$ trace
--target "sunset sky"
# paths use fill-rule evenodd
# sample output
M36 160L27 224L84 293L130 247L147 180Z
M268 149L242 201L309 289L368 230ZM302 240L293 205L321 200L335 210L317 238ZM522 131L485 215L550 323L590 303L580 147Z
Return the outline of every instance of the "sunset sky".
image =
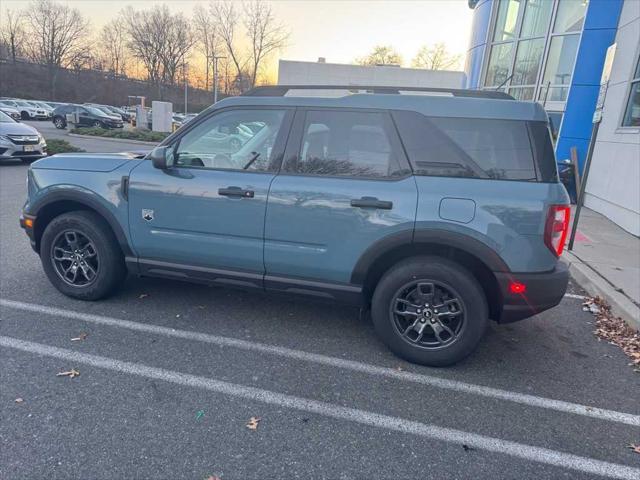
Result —
M357 57L365 56L376 44L393 45L401 54L407 67L421 45L444 42L451 52L463 54L466 50L470 31L472 12L467 5L467 0L375 1L366 0L354 1L326 0L277 0L271 2L278 17L291 31L290 45L275 58L316 61L318 57L326 57L327 62L350 63ZM165 3L170 9L190 15L195 5L206 1L188 0L63 0L63 2L77 8L90 19L94 26L99 27L114 17L121 8L131 5L135 8L144 8L153 4ZM0 5L4 8L18 9L26 5L28 0L1 0Z

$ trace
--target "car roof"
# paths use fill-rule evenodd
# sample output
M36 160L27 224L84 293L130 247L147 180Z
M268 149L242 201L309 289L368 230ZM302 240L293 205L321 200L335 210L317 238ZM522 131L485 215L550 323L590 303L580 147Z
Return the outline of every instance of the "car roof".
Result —
M516 120L547 121L547 115L542 106L535 102L527 102L497 98L482 98L436 95L382 94L357 93L338 97L296 96L242 96L225 98L207 109L219 109L227 107L272 106L294 107L341 108L414 111L429 116Z

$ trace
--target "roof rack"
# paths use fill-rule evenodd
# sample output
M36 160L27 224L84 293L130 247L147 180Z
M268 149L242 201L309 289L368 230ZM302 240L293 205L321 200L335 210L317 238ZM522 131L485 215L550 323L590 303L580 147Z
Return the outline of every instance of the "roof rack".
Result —
M411 87L371 86L349 85L274 85L272 86L265 86L255 87L243 93L242 96L268 96L273 97L284 96L291 90L364 90L368 93L379 94L400 94L405 91L412 92L428 92L448 94L458 97L489 98L495 99L514 100L512 96L500 91L484 90L457 89L447 88Z

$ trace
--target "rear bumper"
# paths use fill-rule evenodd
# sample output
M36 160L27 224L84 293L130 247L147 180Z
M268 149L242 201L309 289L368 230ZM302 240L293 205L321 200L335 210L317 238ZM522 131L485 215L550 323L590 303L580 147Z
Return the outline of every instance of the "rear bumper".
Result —
M560 259L553 271L542 273L495 273L497 278L504 301L502 311L497 321L501 323L509 323L527 318L558 305L566 292L569 276L568 264ZM525 293L511 293L510 286L513 281L526 285Z

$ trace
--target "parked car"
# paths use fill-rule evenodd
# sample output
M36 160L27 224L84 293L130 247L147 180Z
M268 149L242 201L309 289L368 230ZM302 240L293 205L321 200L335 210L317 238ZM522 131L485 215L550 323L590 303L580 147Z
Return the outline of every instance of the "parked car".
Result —
M0 111L1 111L8 115L13 119L17 121L21 120L21 115L19 111L15 108L6 105L0 104Z
M52 120L56 128L63 129L67 127L68 120L66 119L73 117L76 122L76 126L83 127L110 128L123 128L124 124L122 120L111 116L108 116L100 110L90 106L82 105L67 104L56 108L53 113Z
M0 110L0 160L13 159L19 159L26 163L29 163L47 155L47 146L44 139L37 130L29 125L16 121Z
M93 107L93 108L98 110L108 117L112 118L114 120L123 120L121 116L121 115L118 114L113 112L109 107L102 105L89 103L85 103L84 106L88 106Z
M19 111L21 115L21 119L28 120L43 120L48 118L46 112L43 108L32 105L26 101L22 100L14 99L2 99L0 102L0 106L8 106L14 108Z
M46 119L51 119L52 117L53 108L51 107L47 104L43 102L30 100L25 102L33 106L37 109L39 109L43 110L46 116Z
M538 103L520 102L501 92L448 90L446 95L402 95L381 86L374 93L331 98L286 96L288 86L258 88L241 97L223 99L166 139L144 159L112 154L57 155L32 164L28 177L28 195L21 221L50 281L61 292L76 299L97 300L112 294L128 273L251 288L350 303L370 310L375 331L391 350L408 361L442 367L459 361L475 350L490 320L506 323L527 318L559 304L569 282L567 265L559 260L567 236L570 198L559 180L545 111ZM209 143L208 134L246 124L262 125L236 152Z

